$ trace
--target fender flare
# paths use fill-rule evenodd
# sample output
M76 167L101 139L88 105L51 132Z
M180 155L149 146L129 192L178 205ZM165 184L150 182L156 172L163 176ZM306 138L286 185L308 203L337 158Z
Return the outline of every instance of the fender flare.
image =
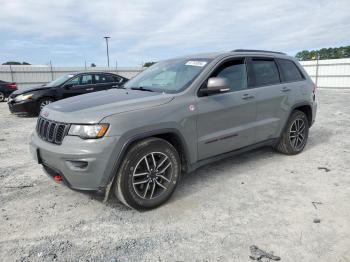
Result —
M109 176L107 181L108 181L105 191L104 199L103 202L106 202L108 200L110 191L114 183L118 170L123 159L125 155L131 144L139 140L150 137L164 134L169 133L171 133L177 136L181 143L181 145L184 151L184 155L186 160L186 169L188 170L190 165L188 160L189 160L190 153L189 152L188 147L183 136L179 130L175 128L164 128L138 134L127 139L127 141L123 144L122 148L116 158L114 162L112 170Z

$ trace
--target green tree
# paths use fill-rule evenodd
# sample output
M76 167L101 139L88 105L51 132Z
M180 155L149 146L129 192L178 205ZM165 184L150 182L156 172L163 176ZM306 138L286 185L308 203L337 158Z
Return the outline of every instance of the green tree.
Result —
M30 64L26 62L22 62L21 64L21 62L13 61L9 61L2 64L3 65L30 65Z
M153 62L148 62L144 63L143 67L149 67L156 63L157 62L155 62L151 61Z
M96 67L96 64L95 63L91 63L91 67Z
M346 58L350 58L350 46L344 46L346 47L328 48L322 48L318 50L310 50L312 51L304 50L299 52L294 56L300 60L313 60L317 59L318 54L320 59L333 59Z

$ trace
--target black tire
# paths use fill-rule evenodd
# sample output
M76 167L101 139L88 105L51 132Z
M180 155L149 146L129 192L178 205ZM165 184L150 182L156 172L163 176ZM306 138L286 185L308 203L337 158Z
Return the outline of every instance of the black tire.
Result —
M5 100L5 94L2 92L0 92L0 102L6 101Z
M45 98L40 99L38 103L37 112L39 115L41 110L42 110L43 106L44 104L44 106L51 103L55 101L54 99L47 97L43 97Z
M171 196L175 189L179 181L181 172L181 164L178 152L170 143L162 139L152 137L137 142L133 144L126 154L120 166L114 187L114 193L121 202L130 207L139 210L144 210L156 208L167 201ZM162 174L163 169L165 169Z
M281 137L275 148L278 151L284 154L290 155L294 155L302 152L307 142L309 131L309 122L306 115L302 111L294 110L288 120Z

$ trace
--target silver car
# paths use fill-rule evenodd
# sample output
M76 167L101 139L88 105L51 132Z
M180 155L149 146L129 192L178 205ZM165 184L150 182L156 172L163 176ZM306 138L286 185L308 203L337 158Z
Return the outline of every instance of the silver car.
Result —
M166 202L174 191L182 174L190 172L205 164L255 148L268 145L285 154L291 155L300 153L306 145L309 129L316 118L315 85L297 60L282 53L256 50L236 50L231 52L188 56L159 62L135 77L120 88L70 98L55 102L43 108L38 119L36 129L32 135L30 144L31 152L47 173L58 182L62 182L73 189L103 193L106 200L110 192L114 193L121 202L130 207L137 209L149 209L154 208Z

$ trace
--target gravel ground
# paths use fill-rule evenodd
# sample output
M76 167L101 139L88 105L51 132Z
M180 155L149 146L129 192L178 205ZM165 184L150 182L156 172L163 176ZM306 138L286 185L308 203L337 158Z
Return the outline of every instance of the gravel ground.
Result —
M254 245L277 256L281 257L281 261L350 261L350 172L350 90L324 90L318 89L319 109L315 125L311 128L309 141L304 152L296 156L286 156L276 153L271 148L264 148L206 166L184 177L170 201L158 209L147 212L138 212L125 207L112 198L107 204L89 195L72 191L52 181L31 158L28 148L29 136L35 126L36 118L18 117L9 114L6 103L0 103L0 260L5 261L250 261L250 247Z

